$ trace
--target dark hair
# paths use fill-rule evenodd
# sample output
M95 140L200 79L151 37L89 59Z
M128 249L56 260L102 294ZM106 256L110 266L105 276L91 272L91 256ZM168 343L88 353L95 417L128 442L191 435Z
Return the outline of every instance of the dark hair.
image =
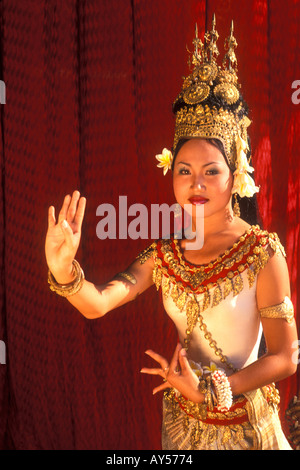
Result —
M256 193L250 198L246 197L241 198L238 194L237 199L240 207L241 218L245 221L251 225L259 225L263 230L263 226L259 211ZM218 149L222 154L228 166L229 167L223 144L219 139L212 138L210 139L204 139L209 143ZM174 155L172 163L172 170L173 172L176 157L180 150L183 146L189 139L181 139L178 143L174 152ZM247 156L248 160L250 158L249 164L252 166L251 145L250 139L248 136L248 142L249 148ZM232 198L232 207L235 201Z

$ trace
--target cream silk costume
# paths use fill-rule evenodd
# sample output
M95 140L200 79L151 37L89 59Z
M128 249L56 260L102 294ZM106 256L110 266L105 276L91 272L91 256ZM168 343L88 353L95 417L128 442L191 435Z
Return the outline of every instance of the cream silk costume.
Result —
M228 374L247 366L257 359L262 332L260 317L256 301L256 286L258 273L266 264L270 256L268 251L285 256L285 251L276 234L261 230L257 224L248 229L231 248L210 263L199 266L194 265L185 260L180 248L180 242L174 238L158 240L138 256L141 263L153 256L155 264L153 279L158 289L162 288L162 296L165 309L177 328L181 344L188 349L188 356L192 366L200 374L213 363ZM279 400L277 391L273 385L235 398L232 408L228 412L220 413L216 408L210 410L205 406L192 403L172 389L165 393L164 400L162 444L165 450L177 450L204 449L208 450L237 449L282 449L291 449L281 429L277 407Z

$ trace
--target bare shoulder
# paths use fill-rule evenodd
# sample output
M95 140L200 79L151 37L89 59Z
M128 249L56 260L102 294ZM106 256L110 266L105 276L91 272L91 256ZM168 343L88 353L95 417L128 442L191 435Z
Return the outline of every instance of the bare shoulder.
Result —
M257 281L257 300L258 308L262 308L281 303L286 296L291 297L291 293L289 271L284 250L278 239L276 242L277 246L270 244L267 248L269 258L263 269L262 268L258 274Z

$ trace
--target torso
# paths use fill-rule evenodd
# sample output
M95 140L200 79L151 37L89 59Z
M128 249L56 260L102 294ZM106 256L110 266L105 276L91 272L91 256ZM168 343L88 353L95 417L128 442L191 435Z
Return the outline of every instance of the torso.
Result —
M181 249L181 241L175 238L159 240L141 254L141 259L151 255L151 249L154 257L153 281L157 288L161 287L165 309L177 328L181 344L185 344L188 336L188 351L190 359L208 366L211 360L222 368L218 351L219 347L237 369L242 368L256 360L259 346L261 331L260 318L256 298L256 284L258 275L271 257L268 251L285 253L277 235L261 229L259 225L251 226L246 223L239 225L236 220L234 229L220 233L204 245L205 256L200 252ZM203 322L207 327L203 329Z
M203 249L193 251L185 249L185 240L175 240L172 250L173 255L166 255L165 261L169 264L167 270L173 282L172 276L174 272L181 293L183 288L189 295L188 299L181 305L168 288L163 287L163 301L165 310L176 326L181 344L183 345L189 328L192 332L188 349L189 358L203 366L209 366L210 362L214 362L217 366L225 369L227 374L231 374L232 370L215 355L211 340L221 349L237 369L243 368L257 359L258 350L261 334L260 322L256 302L256 277L253 283L249 285L246 261L253 248L257 243L251 234L254 227L241 221L228 229L206 238ZM199 310L208 331L212 336L210 341L205 338L205 332L197 321L194 326L190 327L194 314L191 309L186 309L189 301L194 298L198 301ZM228 286L230 278L230 292L225 293ZM172 263L173 256L180 261ZM234 277L226 278L230 273L234 273ZM231 262L238 253L237 261ZM217 291L220 287L222 294ZM164 278L163 285L168 278ZM227 279L227 288L224 286Z

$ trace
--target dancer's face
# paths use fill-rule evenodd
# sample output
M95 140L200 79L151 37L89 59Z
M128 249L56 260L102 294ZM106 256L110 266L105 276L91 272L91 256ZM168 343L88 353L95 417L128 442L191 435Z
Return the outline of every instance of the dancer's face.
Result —
M197 138L189 140L181 147L176 157L173 173L173 187L176 200L183 208L185 204L192 204L192 210L193 217L196 213L196 206L202 203L200 197L205 198L207 200L204 204L204 217L207 217L231 207L231 192L233 184L233 176L220 150L206 140Z

